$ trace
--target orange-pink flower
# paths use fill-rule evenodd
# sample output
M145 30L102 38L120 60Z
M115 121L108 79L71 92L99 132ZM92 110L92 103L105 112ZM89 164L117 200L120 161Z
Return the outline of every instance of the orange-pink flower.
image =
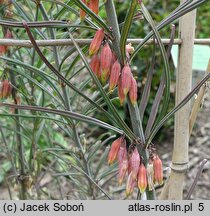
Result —
M80 10L80 18L82 21L85 17L86 16L86 12L81 9ZM82 2L88 6L88 1L90 0L82 0Z
M131 72L130 67L131 66L127 65L123 67L121 75L119 79L118 88L118 95L120 100L120 104L122 105L127 95L127 94L131 87L131 82L132 76L133 76Z
M9 81L7 80L3 80L0 87L0 98L5 98L5 99L9 97L10 96L12 91L12 87Z
M106 43L102 49L100 57L101 73L101 80L103 84L105 84L110 74L110 70L112 58L112 52L110 48L108 43Z
M122 83L122 74L119 79L118 86L118 94L120 101L120 103L122 106L126 97L123 92Z
M146 191L147 185L147 178L146 169L143 163L142 162L139 168L138 175L138 187L141 193L144 193L145 189Z
M5 54L7 51L7 46L1 45L0 46L0 56Z
M118 60L116 60L111 69L109 84L109 91L111 91L115 88L118 83L120 74L121 68L120 64Z
M90 45L89 50L89 55L91 56L95 54L99 51L101 44L104 38L104 31L103 29L99 29L99 31L98 29Z
M163 184L163 173L162 166L162 162L158 156L155 156L154 160L153 158L154 173L154 182L159 184L159 185Z
M113 163L117 158L120 147L122 142L123 142L124 138L125 137L120 137L114 141L111 146L108 156L108 163L109 165Z
M153 164L151 160L148 161L150 162L148 162L146 170L147 170L147 175L148 187L149 191L153 190L154 188L154 181L153 183L154 177L154 171Z
M132 173L130 173L127 180L126 189L126 196L128 196L132 194L135 186L136 185L136 181L132 178Z
M100 77L100 59L96 53L92 58L90 64L90 66L93 71L98 78Z
M135 180L137 179L138 169L139 171L140 160L140 156L138 152L137 148L135 148L131 155L129 159L128 170L129 173L132 173L132 177L134 181Z
M0 45L0 56L5 54L8 50L8 46L2 45ZM13 38L12 32L8 29L7 30L5 34L4 38L10 39Z
M90 0L89 7L96 15L98 15L99 9L99 0Z
M131 82L132 76L131 70L129 65L125 65L122 70L122 75L121 73L122 79L121 77L121 82L123 93L126 96L129 91L131 86Z
M129 97L131 101L132 105L136 105L135 104L137 100L137 83L133 76L132 76L131 80L131 84L129 92Z

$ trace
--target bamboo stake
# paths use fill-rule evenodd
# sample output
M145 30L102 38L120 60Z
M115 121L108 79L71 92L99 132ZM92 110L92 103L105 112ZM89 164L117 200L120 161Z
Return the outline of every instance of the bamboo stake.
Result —
M72 45L73 43L71 39L50 39L48 40L36 40L37 45L42 47L49 46L65 46ZM9 39L0 39L0 45L12 46L27 47L33 47L33 46L30 40ZM210 45L210 39L195 39L194 42L194 44L206 45ZM83 45L90 44L92 40L93 39L76 39L74 40L78 43L76 44ZM142 42L144 40L142 39L129 39L128 38L127 43L138 44ZM180 39L175 39L173 44L179 45L182 44L182 40ZM170 39L166 39L168 38L160 40L166 45L170 43ZM151 40L147 40L149 41L145 44L153 44L154 40L152 39Z
M188 167L188 162L189 158L188 154L189 132L189 125L190 105L189 101L183 108L176 113L175 118L175 127L174 144L174 148L172 158L171 175L169 179L169 194L168 198L171 200L183 199L183 187L184 183L185 173ZM193 46L194 42L195 26L196 11L195 10L180 18L180 27L179 34L183 44L180 45L179 60L176 82L176 105L191 91L192 75ZM182 3L187 0L181 0L180 2Z
M207 87L206 85L203 85L200 89L198 93L197 97L194 102L191 113L189 123L189 135L191 135L193 128L194 125L197 117L197 115L199 111L200 106L202 102L205 92L205 91ZM210 74L210 58L209 61L206 72L206 76L209 72Z

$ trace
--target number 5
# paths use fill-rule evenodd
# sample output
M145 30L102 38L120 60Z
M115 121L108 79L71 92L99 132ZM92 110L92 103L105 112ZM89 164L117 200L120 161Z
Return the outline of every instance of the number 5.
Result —
M204 203L199 203L198 209L199 211L203 211L204 209Z

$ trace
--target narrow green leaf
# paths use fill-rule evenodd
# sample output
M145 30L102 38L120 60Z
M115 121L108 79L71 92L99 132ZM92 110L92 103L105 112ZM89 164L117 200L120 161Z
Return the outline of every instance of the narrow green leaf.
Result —
M126 60L126 43L131 26L133 18L137 4L137 0L132 0L130 4L130 8L128 10L126 15L125 22L122 29L120 42L120 46L122 58L122 63L125 64Z
M156 38L159 46L160 46L161 53L164 61L165 73L165 80L163 84L165 84L165 94L163 98L163 103L162 108L160 112L160 119L164 116L167 110L169 104L170 96L170 73L169 64L166 52L163 44L161 40L161 38L153 20L148 11L142 2L139 0L142 11L144 16L152 28L154 32ZM162 97L162 95L159 96Z
M51 109L42 107L25 105L19 105L3 103L0 103L0 106L4 106L18 109L27 110L33 110L47 113L56 114L62 116L68 117L73 119L75 120L82 121L88 123L95 124L104 128L112 130L122 135L124 133L121 130L108 124L97 119L92 117L85 116L81 114L73 112L62 110Z

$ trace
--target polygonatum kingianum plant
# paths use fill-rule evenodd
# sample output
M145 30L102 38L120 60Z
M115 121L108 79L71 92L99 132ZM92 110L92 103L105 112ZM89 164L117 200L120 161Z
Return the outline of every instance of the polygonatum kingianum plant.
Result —
M9 188L15 189L11 199L78 199L121 199L130 197L140 199L155 199L156 188L160 188L164 186L161 156L157 154L158 150L158 144L152 145L154 137L169 118L186 104L208 79L209 74L175 107L169 112L170 86L170 78L169 57L175 34L172 28L169 45L163 45L159 31L184 15L208 1L204 0L186 1L180 5L175 4L174 11L168 11L168 15L159 24L155 23L147 9L150 4L144 5L143 1L135 0L118 2L111 0L104 1L100 0L44 1L8 1L0 1L0 25L2 29L0 45L0 117L1 150L3 157L2 164L4 171L0 179L8 179L7 184ZM138 44L128 42L129 37L137 38L146 34L145 38ZM153 45L144 46L153 37L154 41ZM147 62L149 67L141 62ZM170 35L167 29L165 34ZM118 181L119 187L115 186Z

